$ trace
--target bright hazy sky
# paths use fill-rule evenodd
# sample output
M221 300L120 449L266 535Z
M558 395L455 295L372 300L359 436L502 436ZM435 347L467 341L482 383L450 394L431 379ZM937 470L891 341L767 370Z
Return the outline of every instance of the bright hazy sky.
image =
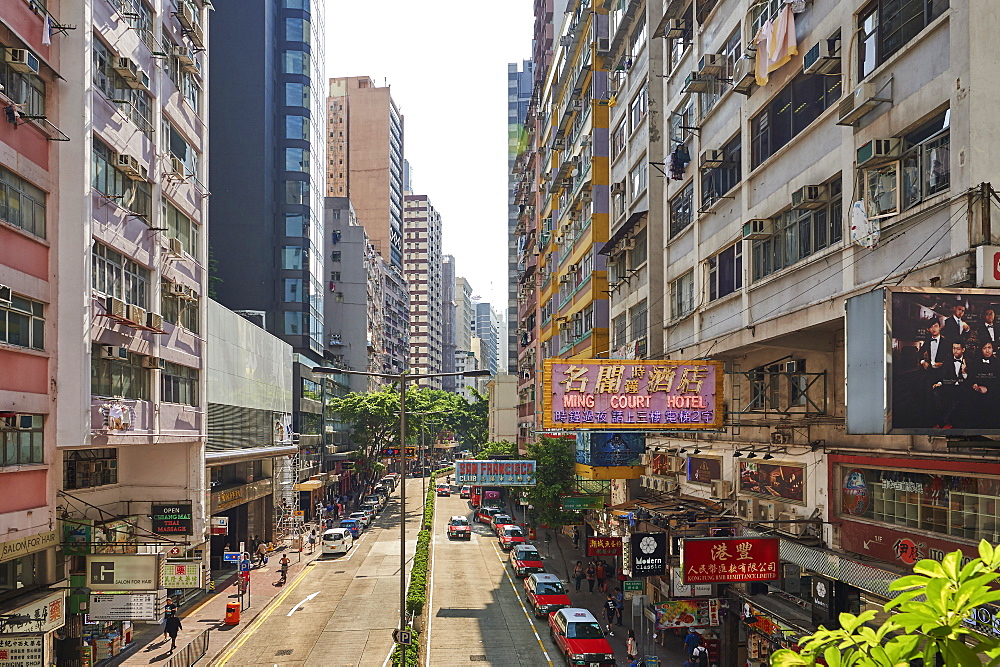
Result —
M405 117L405 156L411 166L414 192L427 195L443 219L444 253L456 256L457 275L465 277L482 300L489 301L502 316L506 308L507 237L507 65L531 57L532 0L430 0L422 3L412 0L335 0L326 3L326 76L370 76L378 87L389 83L393 98Z

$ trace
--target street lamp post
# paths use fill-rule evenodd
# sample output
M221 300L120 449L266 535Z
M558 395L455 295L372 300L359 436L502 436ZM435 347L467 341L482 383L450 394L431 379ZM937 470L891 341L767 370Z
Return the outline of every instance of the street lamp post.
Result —
M406 511L405 500L406 464L406 412L405 407L406 385L408 381L432 378L457 376L478 377L490 375L490 371L486 369L457 372L422 374L390 374L320 367L313 367L313 373L358 375L381 378L399 382L400 394L400 452L399 456L400 472L400 589L399 631L406 629L406 615L405 524ZM403 667L405 667L405 651L402 660Z

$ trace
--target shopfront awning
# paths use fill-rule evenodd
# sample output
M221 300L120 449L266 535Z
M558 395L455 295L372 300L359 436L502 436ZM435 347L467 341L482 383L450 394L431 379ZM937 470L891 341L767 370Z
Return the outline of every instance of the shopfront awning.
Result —
M206 467L217 467L233 463L298 454L299 447L294 445L280 446L246 448L212 451L205 452Z
M320 480L309 480L304 482L298 483L293 486L293 491L302 491L311 492L323 488L324 482Z

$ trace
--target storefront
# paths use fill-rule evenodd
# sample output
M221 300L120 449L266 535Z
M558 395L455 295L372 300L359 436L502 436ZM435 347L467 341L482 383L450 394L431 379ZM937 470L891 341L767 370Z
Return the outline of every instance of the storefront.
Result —
M791 603L783 604L779 601L769 600L766 608L743 597L735 597L730 602L731 606L739 606L739 614L730 616L740 620L740 643L743 648L739 664L749 667L768 667L773 653L783 648L794 649L801 637L813 632L807 612Z
M46 590L27 596L25 600L19 600L18 606L4 610L0 616L0 665L17 665L27 667L39 667L55 663L56 638L67 621L66 591L56 591Z
M307 521L313 521L317 519L316 512L317 505L325 505L325 482L320 479L309 479L309 480L295 484L292 489L298 493L298 509L305 512L305 517Z
M211 565L213 569L220 569L223 552L238 549L240 542L249 545L255 536L265 541L270 541L273 536L273 480L268 478L214 492L210 495L210 514L213 519L225 518L227 526L226 534L213 534L211 538Z

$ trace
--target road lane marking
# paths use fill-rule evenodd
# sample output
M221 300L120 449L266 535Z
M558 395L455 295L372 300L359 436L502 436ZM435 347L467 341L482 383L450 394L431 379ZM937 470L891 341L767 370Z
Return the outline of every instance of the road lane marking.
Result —
M307 602L313 600L318 594L319 596L320 590L314 593L309 595L304 599L294 606L286 615L286 616L290 617L297 611Z
M217 663L213 663L215 667L223 667L262 625L269 617L302 581L315 561L307 564L295 579L289 584L287 588L271 601L264 610L235 641L232 647L224 653Z
M532 616L530 615L512 578L511 578L501 553L497 548L495 543L493 547L498 559L501 563L506 578L510 583L517 599L522 609L549 667L553 667L553 663L540 637L534 624Z

